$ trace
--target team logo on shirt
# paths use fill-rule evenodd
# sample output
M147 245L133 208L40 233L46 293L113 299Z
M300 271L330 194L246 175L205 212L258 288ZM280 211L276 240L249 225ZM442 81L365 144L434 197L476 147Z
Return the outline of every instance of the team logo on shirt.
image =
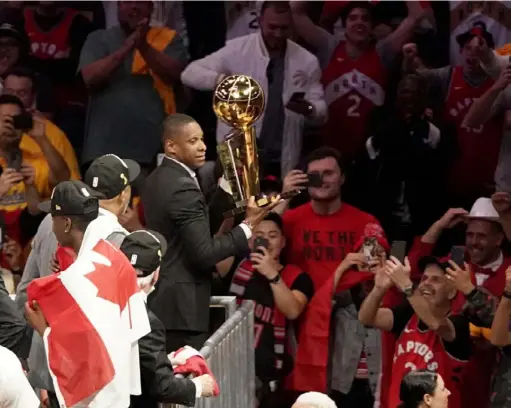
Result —
M355 69L345 73L327 85L325 89L325 99L328 105L334 102L338 99L353 91L355 91L363 97L371 101L375 106L382 106L385 98L385 91L378 83L366 75Z
M401 356L404 354L411 354L422 357L424 361L424 367L431 371L436 371L439 366L438 362L435 360L435 356L434 352L430 349L429 345L423 343L419 341L408 340L406 343L398 343L396 347L396 352L394 358L394 362ZM415 365L409 362L405 365L411 369L416 369Z

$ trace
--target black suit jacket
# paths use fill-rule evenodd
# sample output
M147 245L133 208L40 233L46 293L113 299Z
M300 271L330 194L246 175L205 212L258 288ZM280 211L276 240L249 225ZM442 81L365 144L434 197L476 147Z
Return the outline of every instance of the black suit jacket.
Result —
M167 239L168 247L161 266L160 276L154 292L149 298L149 307L164 324L167 330L186 330L207 332L209 323L209 303L213 268L219 261L247 250L248 242L243 229L238 226L228 233L218 237L212 238L210 230L208 210L204 197L195 180L183 166L176 162L166 158L163 162L147 179L142 197L147 228L160 232Z
M188 379L176 378L166 352L166 334L164 325L152 312L148 310L148 315L151 328L151 332L138 341L139 349L141 376L141 384L142 394L139 396L131 396L130 408L156 408L159 402L164 403L171 403L194 407L196 398L196 388L194 383Z

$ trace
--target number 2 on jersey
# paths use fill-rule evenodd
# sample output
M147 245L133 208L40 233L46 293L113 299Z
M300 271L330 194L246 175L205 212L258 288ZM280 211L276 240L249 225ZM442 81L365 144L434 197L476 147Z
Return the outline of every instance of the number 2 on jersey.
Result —
M351 102L351 104L347 110L347 116L352 117L360 117L360 112L358 112L358 109L361 102L361 100L360 96L354 94L350 95L349 95L347 99Z

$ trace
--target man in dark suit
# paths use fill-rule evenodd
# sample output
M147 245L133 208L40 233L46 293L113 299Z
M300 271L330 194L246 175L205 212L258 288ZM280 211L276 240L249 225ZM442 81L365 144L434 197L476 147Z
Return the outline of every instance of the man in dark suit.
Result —
M207 339L209 324L209 304L213 267L221 260L248 250L253 227L263 220L265 216L274 206L269 206L263 209L256 206L253 198L249 203L244 221L226 234L211 237L207 205L194 172L205 163L206 148L201 127L193 118L182 114L176 114L168 117L164 123L163 141L165 156L161 165L148 177L142 197L147 227L164 235L168 243L168 249L162 263L160 279L153 294L149 298L150 309L160 318L167 330L167 351L173 351L185 345L199 349Z
M166 339L165 328L161 321L148 309L151 332L139 340L141 380L142 393L138 396L131 396L130 408L156 408L159 403L170 403L191 406L195 405L196 398L209 396L213 395L214 383L210 375L205 375L192 379L176 378L167 355L165 343ZM150 293L158 279L161 260L166 251L167 245L165 238L155 231L145 230L140 230L127 235L121 245L120 250L125 254L136 271L138 283L142 291L146 294Z

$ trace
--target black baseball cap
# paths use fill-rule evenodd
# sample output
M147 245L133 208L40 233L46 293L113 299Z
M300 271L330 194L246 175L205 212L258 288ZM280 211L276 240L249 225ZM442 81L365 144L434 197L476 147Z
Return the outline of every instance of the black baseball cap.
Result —
M445 274L446 270L446 269L451 267L447 260L443 258L441 259L438 258L433 256L424 256L419 259L418 264L419 270L422 274L429 265L435 265L437 266L444 271Z
M140 173L140 167L137 162L128 159L124 160L113 154L107 154L94 160L85 174L84 181L88 185L100 193L104 195L105 199L111 199L117 196L133 181L137 178Z
M127 235L121 244L120 249L126 256L132 265L137 271L139 277L144 277L149 275L155 271L160 265L163 257L167 249L167 243L164 237L157 232L150 230L138 230Z
M41 203L37 206L41 211L52 214L52 216L72 216L89 215L97 218L99 206L98 198L103 198L98 193L81 181L77 180L65 181L58 184L53 190L50 200Z
M0 24L0 38L7 37L13 38L21 43L25 41L25 38L23 34L12 24L4 22Z

